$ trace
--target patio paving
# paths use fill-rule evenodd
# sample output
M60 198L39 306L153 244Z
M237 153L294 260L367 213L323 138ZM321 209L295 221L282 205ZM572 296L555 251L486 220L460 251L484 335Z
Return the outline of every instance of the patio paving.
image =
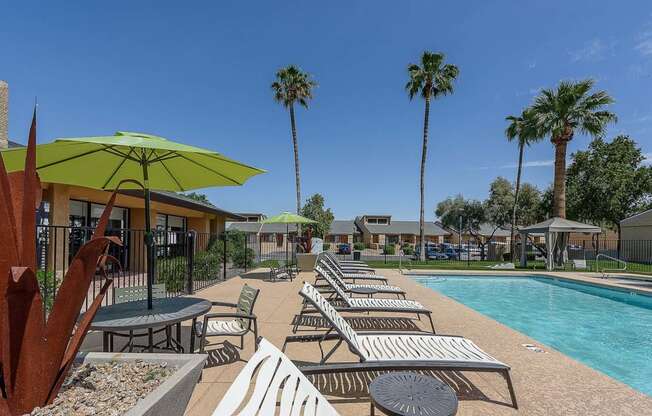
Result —
M415 283L412 279L393 270L379 270L378 273L388 277L391 283L406 289L408 299L415 299L433 311L433 318L438 334L454 334L466 336L496 358L510 365L519 406L518 410L512 408L504 379L497 374L465 372L438 372L433 374L449 384L457 393L460 400L458 415L464 416L479 415L652 415L652 398L641 393L475 311L453 300ZM195 295L208 299L236 302L243 282L262 290L254 310L259 320L259 333L280 348L287 335L291 335L293 317L300 310L301 300L298 293L303 281L314 282L314 273L302 273L294 282L271 282L258 279L237 277L199 292ZM249 334L245 338L245 350L238 349L239 338L215 338L211 341L221 344L207 347L209 362L187 408L186 416L210 416L228 387L253 353L253 335ZM365 373L343 379L320 379L319 388L342 415L367 415L371 412L366 387L375 374ZM286 353L292 360L315 362L321 357L316 343L289 344ZM336 361L356 361L355 356L343 345L330 360ZM388 315L374 314L370 315L358 315L357 325L366 326L375 324L371 318ZM100 336L91 333L83 350L97 350ZM427 330L427 322L413 320L396 322L398 328L414 325ZM544 349L546 353L537 353L524 348L521 344L534 344ZM298 333L314 333L315 328L305 327ZM185 326L184 331L186 342L189 327Z

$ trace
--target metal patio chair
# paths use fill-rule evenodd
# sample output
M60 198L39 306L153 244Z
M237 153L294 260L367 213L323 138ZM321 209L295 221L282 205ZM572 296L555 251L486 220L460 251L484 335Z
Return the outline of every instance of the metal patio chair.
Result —
M243 349L244 345L244 337L247 333L252 332L254 336L254 341L258 338L257 325L257 318L253 311L260 290L244 284L237 303L231 303L216 301L211 302L213 306L220 306L235 309L235 312L217 313L209 313L205 315L202 321L196 322L194 329L194 334L191 335L191 351L194 351L194 344L195 336L199 337L200 347L200 353L204 352L206 341L206 337L225 336L236 336L240 337L240 348Z

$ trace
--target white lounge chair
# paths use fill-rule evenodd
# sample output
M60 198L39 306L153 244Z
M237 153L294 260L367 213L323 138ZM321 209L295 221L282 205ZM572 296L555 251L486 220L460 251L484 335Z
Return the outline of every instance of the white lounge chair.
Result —
M259 338L259 349L250 359L233 382L214 411L212 416L252 415L269 416L273 415L286 416L304 415L309 416L337 416L337 412L333 407L292 362L279 350L264 338ZM276 403L280 399L279 407Z
M347 264L347 265L340 263L335 257L328 254L326 254L321 256L321 258L325 259L335 267L344 273L361 274L375 274L375 270L369 266L365 264Z
M422 314L428 317L433 333L435 333L434 323L432 322L431 312L418 302L414 300L378 298L372 298L351 297L327 274L323 277L342 303L343 304L334 306L339 312L376 312L399 313L415 313L419 319ZM301 315L312 312L306 307L308 303L305 299L302 308L293 328L293 332L296 332L301 321Z
M343 273L328 262L323 259L319 259L316 264L321 266L323 268L330 271L335 275L339 276L340 279L345 280L349 280L355 283L359 280L372 281L380 282L386 284L388 279L384 276L377 275L373 274L359 273Z
M314 267L319 277L324 278L327 274L346 291L351 291L359 288L374 289L377 293L394 294L400 297L401 296L405 299L405 291L401 288L397 286L378 284L351 284L345 282L334 272L326 270L318 264Z
M305 283L299 294L320 311L324 319L331 325L331 329L322 335L287 336L283 351L289 343L315 341L319 342L322 353L320 365L310 368L300 368L304 374L312 374L359 371L441 370L458 371L491 372L499 373L506 380L513 406L517 409L517 404L515 394L509 373L510 367L491 356L470 340L459 336L447 336L418 333L401 333L389 332L357 333L328 301L310 283ZM346 343L350 351L358 357L359 363L326 363L342 343ZM331 350L324 354L321 343L328 340L338 340Z

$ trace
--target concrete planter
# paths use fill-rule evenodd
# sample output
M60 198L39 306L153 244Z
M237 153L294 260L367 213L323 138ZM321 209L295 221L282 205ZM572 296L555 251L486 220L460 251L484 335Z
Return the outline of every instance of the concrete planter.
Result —
M297 265L300 271L310 272L314 270L318 255L313 253L297 253L296 255L297 261Z
M199 380L208 355L194 354L157 354L135 353L79 353L76 361L82 363L102 363L116 361L126 362L139 360L152 363L165 362L178 368L167 380L128 411L124 416L178 416L183 415L195 387Z

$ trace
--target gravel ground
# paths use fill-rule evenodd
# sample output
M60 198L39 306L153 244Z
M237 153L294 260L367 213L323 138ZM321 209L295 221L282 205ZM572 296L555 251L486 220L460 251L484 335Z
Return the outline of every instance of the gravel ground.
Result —
M100 364L86 364L73 367L53 404L43 408L37 408L30 415L35 416L115 416L124 414L138 402L161 384L172 374L177 370L173 367L168 367L166 363L151 363L140 361L132 362L111 362Z

